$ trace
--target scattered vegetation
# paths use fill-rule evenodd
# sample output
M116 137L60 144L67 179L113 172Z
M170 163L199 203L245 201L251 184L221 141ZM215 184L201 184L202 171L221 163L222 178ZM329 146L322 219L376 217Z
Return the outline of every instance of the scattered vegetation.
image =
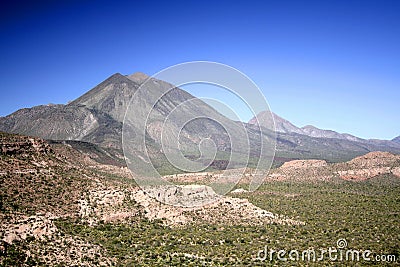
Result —
M256 259L258 251L266 247L277 250L284 249L288 251L294 249L301 251L311 248L322 248L335 247L338 239L345 238L350 249L364 250L368 249L377 254L390 254L400 258L400 219L399 215L400 185L398 178L385 176L358 183L342 181L335 183L301 183L275 182L264 185L256 193L246 193L241 195L260 207L267 210L306 222L304 226L291 226L274 224L261 226L251 226L227 224L216 225L204 224L196 224L175 228L170 228L157 221L141 220L132 224L103 224L92 227L69 220L61 220L57 222L58 227L66 234L76 235L92 243L104 246L111 255L117 258L117 266L203 266L253 266L269 264L281 264L293 265L293 262L268 261L262 262ZM348 265L348 262L333 262L328 259L322 262L302 262L306 265Z
M107 192L108 200L104 202L99 193L96 209L99 214L113 212L122 217L131 212L129 219L106 222L101 220L91 225L79 216L79 201L89 197L92 190L103 191L127 192L136 186L133 180L123 175L124 169L94 163L68 146L57 144L51 149L42 141L35 141L19 136L0 134L1 140L7 140L7 144L0 154L2 171L0 178L0 266L98 266L102 264L106 266L261 266L268 265L347 266L355 263L331 261L327 258L321 262L298 262L273 260L261 261L257 259L258 252L266 247L275 250L290 250L325 249L336 246L337 239L346 239L348 249L369 250L375 255L395 255L397 263L385 263L390 266L400 263L400 179L389 172L366 180L346 181L336 176L329 180L313 179L272 180L264 184L255 192L231 193L235 197L245 198L261 209L306 223L305 225L269 224L242 224L227 219L209 223L201 218L179 226L167 226L163 220L148 220L136 202L118 201L118 194L114 194L119 205L111 205L113 194ZM29 221L32 215L36 228L32 232L22 220ZM12 233L32 233L22 238L13 238ZM308 173L295 169L294 175L308 175ZM8 242L3 238L7 233L9 237ZM358 265L369 265L366 261ZM247 188L245 183L238 186Z

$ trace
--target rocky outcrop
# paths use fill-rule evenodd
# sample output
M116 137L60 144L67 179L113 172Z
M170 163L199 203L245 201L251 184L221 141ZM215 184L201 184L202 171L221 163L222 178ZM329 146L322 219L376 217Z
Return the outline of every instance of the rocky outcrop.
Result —
M90 225L95 225L100 222L120 222L127 221L131 218L140 214L134 203L129 203L130 200L129 195L129 191L113 189L109 190L105 189L99 189L97 190L91 190L88 194L78 201L79 212L78 213L81 218Z
M364 169L352 169L348 170L338 171L339 176L343 179L348 180L352 180L357 181L369 179L378 175L390 173L390 167L374 167L376 168Z
M40 261L43 262L45 266L85 266L89 267L106 266L115 266L116 262L115 258L109 257L105 248L99 245L88 242L79 237L67 235L51 239L46 242L37 242L29 244L29 248Z
M248 193L249 191L245 189L241 188L237 188L239 189L232 190L231 193L235 194Z
M400 165L400 156L396 155L386 152L371 152L367 154L356 158L346 163L342 164L338 164L342 170L338 170L337 172L341 178L347 180L360 181L364 180L369 179L376 176L386 174L393 174L399 177L397 170Z
M361 181L385 174L392 174L400 177L399 173L400 163L400 156L385 152L371 152L344 163L339 163L329 164L325 161L321 160L297 160L286 162L279 168L272 170L265 180L270 181L282 181L286 180L295 181L327 181L339 178L352 181Z
M246 199L229 197L217 197L210 187L198 185L192 185L190 186L183 186L181 190L172 190L172 187L164 188L159 186L154 188L152 194L156 191L160 193L161 198L167 197L174 198L186 193L191 197L197 199L208 199L206 205L189 207L173 206L165 204L150 196L148 192L137 188L125 191L111 190L113 191L91 191L88 197L81 200L79 205L80 209L79 213L82 219L92 225L102 221L108 222L125 221L131 220L133 216L143 215L147 220L161 220L165 225L176 226L203 222L217 224L267 224L272 223L294 225L305 224L301 222L273 214L254 205ZM134 203L130 206L124 206L123 203ZM189 189L195 188L194 192Z
M69 266L113 266L113 260L105 256L106 250L99 245L95 245L74 236L62 234L60 232L53 222L57 217L50 214L39 214L28 217L23 217L13 221L3 222L0 226L0 237L5 245L4 249L9 246L17 242L27 241L26 260L33 255L47 266L58 266L59 264ZM0 266L1 264L1 256L0 258Z
M276 169L271 170L269 174L266 178L266 181L283 181L287 180L292 181L324 181L332 179L333 175L327 162L323 160L295 160L286 162L280 167Z
M175 206L190 207L203 206L216 201L221 197L215 193L211 187L203 185L191 184L189 185L167 186L159 186L145 187L144 189L147 194L156 199L160 202L163 203Z
M284 224L304 224L304 223L275 215L258 207L251 203L247 199L222 196L216 196L210 187L194 185L199 190L196 197L207 198L211 197L211 201L208 199L209 204L201 206L185 207L177 207L163 204L149 197L143 191L139 191L134 194L135 200L140 204L145 206L145 216L148 218L166 220L174 225L179 224L196 223L203 222L219 224L267 224L271 223ZM157 190L163 190L161 187ZM176 193L180 193L178 190Z
M12 140L5 138L0 138L0 144L1 150L0 152L4 155L28 154L32 153L39 154L45 154L50 153L51 149L49 145L41 139L36 138L30 138L23 136L15 136Z
M265 179L267 181L331 181L338 178L354 181L360 181L372 178L379 175L386 174L392 174L400 177L400 156L385 152L372 152L343 163L328 163L323 160L296 160L285 162L281 167L271 170ZM223 172L220 171L216 172L188 173L165 176L168 181L182 183L194 183L199 182L207 184L214 182L224 182L223 176ZM237 172L241 177L238 184L248 183L251 179L253 174L251 168L241 171L237 168Z
M24 240L29 236L33 237L37 239L44 240L48 237L56 233L57 229L53 223L50 216L37 215L23 218L13 223L9 222L1 225L2 231L1 235L3 241L12 244L15 240L19 241Z
M400 167L396 167L391 170L392 174L398 177L400 177Z
M371 167L377 167L391 165L398 163L400 163L400 156L387 152L383 152L377 151L379 152L371 152L362 156L358 157L355 158L348 162L349 166L354 166L358 168Z
M324 160L295 160L287 162L286 162L280 167L281 169L294 168L294 169L301 168L305 168L322 167L327 166L327 162Z

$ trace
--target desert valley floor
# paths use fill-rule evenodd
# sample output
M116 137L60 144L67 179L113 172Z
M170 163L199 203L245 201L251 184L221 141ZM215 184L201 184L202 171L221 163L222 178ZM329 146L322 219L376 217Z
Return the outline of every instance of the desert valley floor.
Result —
M251 176L251 169L246 170L246 175L232 192L212 204L199 208L180 208L161 204L148 196L136 185L127 168L111 164L99 163L102 155L77 149L65 143L47 142L37 138L1 133L2 151L0 157L0 266L254 266L293 265L316 266L327 265L340 266L377 264L377 262L353 262L324 260L320 261L297 261L261 260L258 253L266 247L277 250L283 250L335 247L338 239L345 239L347 248L372 251L372 255L393 255L398 259L400 255L400 156L385 152L372 152L344 163L328 163L322 160L299 160L284 163L281 167L271 170L263 185L256 192L247 192L247 177ZM219 172L173 175L166 177L185 187L196 183L200 189L220 174ZM378 262L392 267L397 262Z

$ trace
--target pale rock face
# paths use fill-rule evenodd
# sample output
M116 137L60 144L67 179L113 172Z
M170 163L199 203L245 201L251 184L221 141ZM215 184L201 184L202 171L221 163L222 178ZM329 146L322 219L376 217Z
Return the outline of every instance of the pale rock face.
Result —
M400 156L385 152L371 152L362 156L361 156L344 163L339 163L329 164L325 161L319 160L298 160L286 162L279 168L272 170L270 174L267 176L266 181L281 181L285 180L308 181L326 181L338 178L354 181L361 181L372 178L377 176L391 173L399 177Z
M104 214L102 218L100 219L106 223L113 222L118 222L126 220L134 216L135 216L135 214L134 212L126 211L115 211L117 212L112 212L108 214Z
M3 240L11 245L15 240L25 240L29 236L39 239L43 240L47 237L51 236L57 231L57 227L53 223L48 217L40 215L32 216L21 219L15 223L11 224L2 225L2 229L5 229L3 233Z
M167 186L144 188L144 189L148 194L156 199L160 202L176 206L191 207L202 206L216 201L221 197L215 193L211 187L203 185L192 184L192 185L171 186Z
M116 190L103 190L101 191L96 191L92 194L90 196L90 202L92 203L96 203L96 205L113 206L120 205L124 201L125 197L124 193L120 191Z
M398 162L400 162L400 157L399 155L395 155L388 152L382 152L378 151L376 152L371 152L367 154L353 159L353 160L349 161L349 164L354 164L360 167L378 167L382 165L392 164Z
M239 189L236 189L230 192L236 194L244 193L248 193L249 191L242 188L237 188Z
M91 113L84 119L83 123L83 127L79 127L78 132L79 132L77 138L78 140L82 140L85 136L89 134L96 129L99 125L98 121L95 116Z
M289 168L303 168L318 167L322 167L327 166L327 162L323 160L295 160L293 161L285 162L281 167L282 169Z
M66 235L61 235L52 220L56 218L49 213L44 215L38 215L22 218L17 221L2 223L0 229L0 235L6 243L11 244L17 241L25 240L29 237L33 237L36 241L28 244L27 256L33 254L44 262L46 266L53 266L62 262L69 266L114 266L112 261L103 255L104 249L100 246L89 243L74 236ZM46 245L45 247L40 244L42 240Z
M179 198L183 195L196 201L204 201L204 199L215 198L213 201L208 201L206 205L202 206L183 207L167 205L150 196L148 192L137 188L125 191L120 191L116 190L108 191L103 190L90 192L89 197L90 201L81 200L80 209L80 215L82 219L94 225L100 220L107 222L115 222L128 220L133 217L141 214L149 220L161 220L165 225L172 226L176 226L199 222L239 224L244 223L260 224L265 223L270 223L287 224L292 225L305 223L275 215L256 206L251 203L246 199L216 196L211 187L200 185L187 185L176 188L174 187L163 188L159 186L152 189L152 193L159 192L159 199L170 198ZM123 210L121 204L126 201L134 201L137 205L136 209ZM114 201L109 201L109 199L114 199Z
M119 190L91 190L88 196L78 201L78 205L79 209L78 213L81 218L86 221L91 225L96 225L100 219L105 222L125 221L124 220L136 215L138 213L133 210L119 210L118 208L123 204L126 199L126 192Z
M82 217L87 217L93 212L93 208L90 206L88 201L84 199L82 199L78 201L79 212L79 216Z
M392 174L394 174L396 176L400 177L400 167L397 167L392 169Z
M144 215L147 219L152 220L159 219L164 220L167 225L181 225L185 224L189 222L189 218L184 215L181 208L171 206L163 204L150 197L145 191L141 190L136 190L131 193L131 198L137 202L144 210Z
M400 156L396 155L386 152L371 152L367 154L356 158L355 158L347 163L346 164L347 169L338 171L339 176L344 179L349 180L365 180L379 175L392 173L397 176L397 169L400 167L394 167L392 166L400 163Z
M379 168L361 169L353 169L342 171L338 171L338 173L342 179L349 180L364 180L377 176L377 175L386 174L390 172L390 167L383 167Z

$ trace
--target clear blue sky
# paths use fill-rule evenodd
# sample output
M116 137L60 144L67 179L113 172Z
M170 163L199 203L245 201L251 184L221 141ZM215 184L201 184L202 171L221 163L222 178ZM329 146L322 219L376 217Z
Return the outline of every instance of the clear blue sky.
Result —
M195 60L215 61L230 65L244 72L257 83L264 93L273 111L299 126L310 124L323 128L349 133L365 138L390 139L400 134L399 116L400 82L400 1L159 1L60 1L39 1L16 1L8 6L2 2L0 21L0 85L1 91L0 116L4 116L20 108L49 103L65 103L76 98L115 72L129 74L138 71L153 74L164 68L178 63Z

